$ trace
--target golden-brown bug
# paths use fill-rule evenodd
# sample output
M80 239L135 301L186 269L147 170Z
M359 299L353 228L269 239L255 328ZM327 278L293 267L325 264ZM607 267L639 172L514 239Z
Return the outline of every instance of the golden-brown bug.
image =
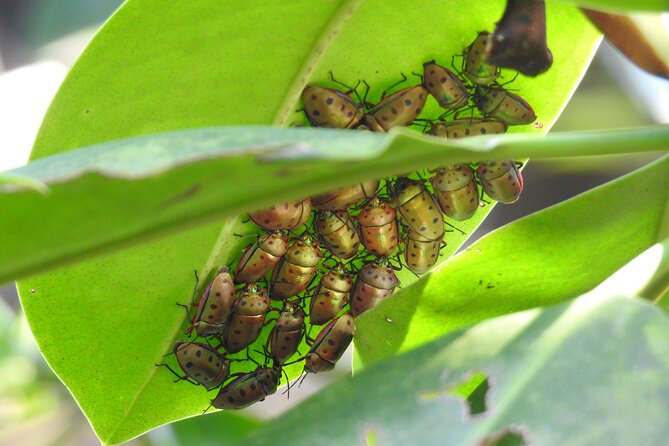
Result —
M259 401L263 401L266 397L275 393L278 387L281 376L281 367L277 366L271 368L259 366L255 371L243 374L221 388L215 399L211 403L212 406L219 409L232 410L241 409Z
M391 295L398 283L398 279L393 269L388 266L386 259L382 259L368 263L359 270L357 276L355 283L351 292L350 303L351 312L354 317L357 317L364 312L376 306L382 300Z
M324 211L318 210L314 222L315 230L321 241L332 255L344 259L350 258L358 253L360 240L353 221L347 211L343 210L337 211Z
M322 277L313 295L310 300L310 323L313 325L322 325L333 319L342 309L346 303L349 292L353 284L351 276L342 263L338 262L329 272Z
M269 231L282 229L293 230L298 228L304 224L310 215L311 209L311 200L308 198L304 200L296 202L287 202L272 206L270 208L255 212L249 214L250 219L259 226L264 229Z
M461 80L452 72L446 68L439 65L433 60L423 64L424 70L424 84L429 92L437 101L442 108L453 110L463 107L468 103L470 95L467 89Z
M533 109L529 103L519 96L500 87L490 87L478 86L474 96L474 101L478 109L487 116L495 118L502 121L508 125L520 125L533 123L536 119L536 115Z
M279 317L271 331L267 341L270 355L273 359L275 364L282 364L290 358L297 350L304 334L305 322L305 313L300 309L296 303L285 301Z
M343 210L365 199L373 197L375 195L379 185L379 180L370 180L334 190L311 198L313 207L322 210Z
M477 175L484 191L491 199L507 204L513 203L518 200L523 189L523 178L521 173L513 160L505 160L503 161L494 161L483 163L479 163L477 170Z
M463 74L473 83L479 85L490 85L499 77L500 73L499 68L486 62L486 51L488 42L491 37L490 33L486 32L479 32L473 43L465 49L464 58Z
M503 122L495 119L471 117L473 118L466 118L456 119L452 121L434 123L431 127L429 133L436 136L445 137L448 139L458 139L466 137L493 134L498 134L505 133L507 129L507 125Z
M284 231L272 231L259 237L257 241L248 245L244 248L242 257L237 266L234 277L235 283L251 283L256 282L264 278L267 274L279 261L286 251L288 242L288 234Z
M408 269L416 274L420 274L424 273L434 266L438 259L443 240L428 240L421 236L411 229L408 228L404 246L404 258Z
M347 87L348 91L343 92L332 88L325 88L308 85L303 90L302 97L304 105L304 109L308 119L313 126L335 128L352 128L359 124L364 114L363 105L352 98L350 94L355 92L355 88ZM336 81L330 72L331 80L344 86L341 82Z
M233 280L228 267L223 265L218 271L215 277L209 284L205 290L199 302L197 311L191 322L190 327L185 331L189 335L194 328L197 336L204 337L219 334L223 332L225 324L232 310L235 298L235 292Z
M436 170L436 174L430 180L434 190L436 198L443 213L457 221L462 221L471 218L479 206L479 193L473 169L466 165L455 165L448 167L440 168Z
M161 366L165 366L181 380L192 380L191 382L204 386L207 389L212 389L222 384L229 375L230 367L230 362L227 358L212 347L206 344L197 342L189 342L177 341L173 348L178 364L185 374L185 376L181 376L173 370L166 364L158 364Z
M385 98L385 91L380 102L369 110L365 115L365 121L367 125L372 131L379 132L385 132L396 126L407 126L412 124L422 111L426 101L428 92L422 84L417 85L405 88ZM404 75L402 83L407 79Z
M328 324L319 334L305 358L305 363L304 370L309 373L317 373L332 370L345 351L352 341L355 331L355 319L350 313L346 313Z
M357 217L361 240L364 246L369 253L380 257L390 257L398 247L399 239L397 216L396 212L387 200L382 199L378 197L374 197L363 207Z
M410 179L406 177L399 177L391 189L391 198L395 207L399 212L405 224L412 229L425 238L431 240L442 239L444 232L444 222L442 213L435 199L422 182Z
M230 320L226 326L223 343L227 352L232 354L240 351L252 344L258 337L265 324L266 315L270 309L270 300L265 290L257 285L253 284L246 284L239 294L234 305Z
M316 241L309 233L305 232L289 246L284 256L275 267L272 272L270 286L270 297L273 299L286 299L296 295L304 291L311 282L317 272L317 268L322 258L323 254Z

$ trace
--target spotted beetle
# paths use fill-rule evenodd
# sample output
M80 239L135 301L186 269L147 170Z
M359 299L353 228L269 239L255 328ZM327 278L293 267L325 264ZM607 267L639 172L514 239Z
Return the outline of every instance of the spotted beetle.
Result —
M274 268L272 272L270 286L270 298L275 299L283 300L298 294L306 289L313 279L317 272L317 268L323 256L321 249L318 246L316 239L312 237L309 233L305 232L289 246L284 256Z
M382 258L365 265L359 270L353 287L351 291L350 302L351 314L356 317L375 306L382 300L391 295L398 284L398 279L393 270L388 264L386 258Z
M374 197L364 206L356 217L359 225L360 235L361 241L368 252L373 255L381 257L389 257L394 253L398 246L399 238L397 214L389 202L378 197Z
M445 137L448 139L458 139L466 137L490 134L498 134L505 133L507 129L507 125L503 122L495 119L471 117L473 118L462 118L447 122L438 122L433 124L430 129L429 133L436 136Z
M486 49L491 36L489 32L479 32L473 43L465 49L464 58L463 75L473 83L479 85L490 85L499 77L500 71L498 67L491 65L486 62Z
M293 230L298 228L303 225L310 216L311 208L311 200L308 198L304 200L296 202L288 202L272 206L267 209L255 212L249 214L250 219L256 224L262 228L269 231L282 229Z
M379 180L370 180L346 187L337 189L311 198L313 207L322 210L343 210L367 198L371 198L375 195L379 185Z
M428 240L421 236L411 229L408 228L404 245L404 258L408 269L417 275L424 273L434 266L438 259L440 249L443 243L443 239L433 240Z
M203 386L208 390L216 387L222 384L228 376L230 371L230 362L227 358L212 347L204 343L177 341L173 348L173 352L181 369L185 372L185 376L181 376L165 364L158 364L165 366L181 380L187 380L192 379L195 383Z
M318 210L314 221L314 225L316 232L322 243L332 255L344 259L350 258L358 253L360 242L359 236L353 221L347 211L343 210L337 211L322 211Z
M406 177L399 177L391 189L391 198L395 207L399 212L405 224L412 229L425 238L431 240L442 239L444 232L444 222L442 213L435 199L422 182L410 179Z
M281 365L289 359L297 350L304 334L305 322L305 313L299 308L297 304L289 301L284 301L284 305L279 317L271 331L267 341L269 348L270 355L273 359L275 364Z
M424 83L428 91L436 100L442 108L453 110L460 108L467 105L470 96L467 89L461 80L452 72L446 68L437 64L433 60L423 64L424 70Z
M232 310L235 297L234 283L228 267L224 266L219 269L216 276L209 284L205 290L199 302L197 311L191 322L190 326L185 333L190 334L194 329L198 337L204 337L219 334L223 332L225 324Z
M521 173L513 160L506 160L502 161L493 161L485 163L479 163L477 170L477 175L484 191L491 198L502 203L507 204L513 203L518 200L523 189L523 178Z
M329 324L319 333L310 350L305 357L305 363L304 370L308 373L315 373L328 371L333 369L336 363L341 357L352 341L355 331L355 319L350 313L346 313Z
M436 175L429 179L434 189L436 198L443 213L455 220L462 221L471 218L479 206L479 194L473 169L466 165L455 165L448 167L440 168L436 170Z
M329 272L322 277L315 291L310 300L310 323L313 325L322 325L332 320L342 309L346 303L348 295L353 284L352 278L343 263L338 262Z
M367 125L372 131L379 132L385 132L396 126L407 126L412 124L422 111L426 101L428 92L422 84L417 85L405 88L385 98L385 91L380 102L367 111L365 115L365 121ZM404 75L401 83L407 79Z
M243 374L221 388L215 399L211 401L212 406L219 409L232 410L241 409L257 402L262 401L268 396L274 394L279 386L281 375L281 368L277 366L271 368L259 366L255 371Z
M508 125L520 125L533 123L536 119L536 115L533 109L529 103L519 96L500 87L492 87L478 86L474 95L474 101L477 107L484 115L498 119Z
M266 316L270 308L270 300L265 290L254 283L246 284L240 292L235 302L229 323L225 326L224 346L227 352L232 354L240 351L252 344L258 338L265 323Z
M234 277L235 283L251 283L256 282L264 278L267 274L279 261L286 251L288 241L288 237L286 231L272 231L259 237L257 241L248 245L244 248L242 257L237 266Z

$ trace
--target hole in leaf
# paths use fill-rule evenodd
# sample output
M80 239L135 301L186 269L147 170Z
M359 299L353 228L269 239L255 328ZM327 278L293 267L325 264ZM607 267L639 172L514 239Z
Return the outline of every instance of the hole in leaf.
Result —
M472 416L484 413L487 409L486 397L490 387L488 378L484 373L478 372L468 377L462 382L457 384L450 389L450 394L462 398L467 405L467 413Z
M507 428L494 433L480 441L476 446L520 446L529 444L525 439L524 435L518 428Z

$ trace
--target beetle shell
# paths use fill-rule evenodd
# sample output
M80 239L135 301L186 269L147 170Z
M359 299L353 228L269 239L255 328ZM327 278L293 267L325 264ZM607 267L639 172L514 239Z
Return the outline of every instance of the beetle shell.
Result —
M500 87L478 87L475 96L475 103L477 107L483 114L500 120L504 122L508 125L513 125L532 124L536 119L536 115L530 104L526 102L523 98Z
M469 47L465 49L463 73L472 83L479 85L488 85L493 83L500 75L500 71L498 67L489 64L485 62L486 48L491 37L490 33L486 32L479 32L476 39Z
M310 300L310 323L313 325L322 325L332 320L339 313L346 303L349 292L353 285L353 281L350 275L342 263L339 263L326 274L321 279L313 295Z
M392 189L391 197L394 204L407 226L411 228L426 239L433 240L442 239L444 232L444 222L442 213L435 199L422 182L403 177L399 177Z
M309 120L313 126L335 128L353 128L360 122L363 116L363 106L355 101L347 94L336 89L311 86L307 86L303 91L302 96L305 111Z
M269 310L270 305L270 301L266 291L255 284L247 284L241 291L234 305L232 315L225 329L224 345L227 352L232 353L238 352L250 345L257 339L264 325L266 316Z
M270 297L273 299L286 299L296 295L305 290L316 274L317 270L317 266L322 258L322 250L316 245L316 240L307 233L305 233L298 239L293 242L288 248L284 256L272 271L270 287Z
M267 231L284 229L293 230L298 228L303 225L310 216L311 208L311 200L307 198L306 200L295 202L288 202L272 206L270 208L249 214L250 219L259 226Z
M417 118L422 111L426 101L428 92L421 84L416 86L408 87L388 96L366 113L365 118L367 124L372 131L379 132L385 132L396 126L408 126Z
M518 200L523 189L523 180L521 172L517 168L513 160L505 160L503 161L493 161L486 163L479 163L477 170L477 175L486 194L491 198L502 203L508 204L513 203Z
M322 330L319 334L310 350L305 357L305 371L309 373L317 373L332 370L352 341L355 331L355 319L350 313L346 313L333 321Z
M424 83L428 91L436 100L442 108L454 110L465 106L468 102L470 96L463 82L452 72L446 68L435 63L434 61L424 63Z
M195 329L198 336L203 337L219 334L223 332L225 324L232 310L235 297L235 293L233 280L227 267L222 267L203 293L198 306L197 312L187 333Z
M362 243L369 253L381 257L388 257L392 255L397 248L399 241L399 236L397 218L397 214L388 201L375 197L366 205L361 210L357 217L357 220L360 227L360 234Z
M367 198L373 197L375 195L379 185L379 180L371 180L335 190L312 198L313 207L323 210L343 210Z
M436 123L432 126L429 133L436 136L445 137L448 139L458 139L471 136L476 136L490 134L498 134L505 133L507 129L507 125L503 122L495 119L479 118L469 118L457 119L452 121Z
M296 352L304 333L305 321L305 314L296 304L286 301L277 321L268 338L269 347L269 351L276 364L282 364Z
M479 193L475 178L473 169L465 165L457 165L447 168L441 168L437 172L430 180L435 192L435 195L443 213L455 220L462 221L471 218L476 211L479 205Z
M340 211L317 211L315 219L315 229L322 242L331 254L343 259L349 258L355 255L359 251L360 240L354 224L347 211L342 210Z
M211 403L215 408L229 410L241 409L259 401L263 401L266 397L275 393L279 385L281 374L281 369L277 367L273 368L259 367L254 371L243 375L225 385L219 392L216 397Z
M278 263L280 259L285 253L287 248L288 238L286 233L282 231L275 231L263 235L254 243L250 244L244 249L244 253L237 266L234 277L235 283L250 283L258 281L265 277L268 272Z
M424 273L434 266L438 259L440 249L442 244L442 240L428 240L415 233L413 230L409 229L406 236L404 254L405 263L409 269L416 274L420 274Z
M223 355L207 344L196 342L189 342L177 341L173 347L173 351L181 368L187 376L206 388L211 389L221 385L229 375L230 367L230 361Z
M357 317L364 312L374 307L382 300L391 295L398 283L398 279L392 268L387 267L378 262L371 262L360 269L351 293L350 305L353 316Z

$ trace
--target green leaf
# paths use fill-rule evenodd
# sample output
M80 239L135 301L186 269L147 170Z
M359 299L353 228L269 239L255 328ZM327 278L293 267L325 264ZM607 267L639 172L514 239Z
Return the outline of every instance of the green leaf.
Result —
M32 195L22 209L39 209L39 213L23 215L19 220L41 243L22 247L32 252L14 273L57 265L61 268L20 283L21 300L39 345L50 365L72 392L104 444L122 442L163 423L197 414L206 407L212 395L185 383L173 384L171 374L154 366L183 330L184 314L174 303L190 300L193 268L205 273L233 259L244 242L232 235L254 231L228 215L272 203L295 193L322 190L364 175L361 170L336 180L331 171L324 182L315 175L324 171L288 170L290 189L277 189L259 199L260 187L247 190L247 185L259 181L255 166L248 157L187 164L132 182L119 179L112 185L93 173L63 184L63 197L76 198L45 210L47 201L59 198L56 184L44 202ZM373 87L368 99L374 101L405 72L419 71L424 61L435 59L446 66L482 29L491 29L503 12L504 2L430 0L417 6L396 0L314 2L306 0L257 4L239 1L201 1L168 4L158 0L128 0L96 36L62 86L43 122L33 152L33 160L87 145L173 130L233 125L305 123L298 97L306 82L329 86L329 71L348 84L364 78ZM582 75L597 42L597 34L575 7L549 3L549 39L556 62L549 72L535 79L520 77L512 84L534 107L544 127L513 128L513 132L542 134L550 128ZM424 116L437 116L436 102L427 104ZM403 159L398 159L382 168L394 171ZM232 186L217 194L216 181ZM63 268L61 259L82 261ZM207 194L191 188L201 182ZM214 199L227 201L225 205L211 205ZM300 366L287 369L294 377ZM270 167L272 173L289 162ZM155 154L145 152L144 162ZM429 164L427 156L416 163ZM225 183L227 175L238 182ZM44 257L37 251L48 246Z
M473 445L508 429L523 436L528 444L557 445L628 444L663 444L669 434L669 426L664 422L669 405L669 319L642 300L620 297L584 297L552 307L527 311L493 319L441 338L410 352L380 362L349 378L343 379L242 439L238 445L284 444L305 445L360 444L372 437L378 445L432 444ZM483 372L490 383L484 412L469 416L470 408L457 396L460 388Z
M526 309L550 305L576 297L593 288L640 253L659 241L659 231L668 201L669 179L669 157L665 156L653 164L566 201L521 219L488 234L417 281L384 301L373 311L367 312L358 319L356 335L356 354L361 363L367 365L402 351L417 347L452 331L488 318Z
M627 12L642 11L652 11L659 12L669 10L669 5L666 0L636 0L632 2L625 0L559 0L561 1L584 7L619 13L627 11Z
M243 417L234 413L221 411L202 417L195 417L180 421L172 424L171 428L176 440L176 445L220 446L227 446L233 444L244 435L263 424L255 420ZM163 442L160 446L167 446Z
M380 178L416 169L480 159L540 158L668 149L669 125L624 131L564 133L543 138L535 135L513 135L448 142L407 131L386 135L325 129L283 129L267 127L227 127L173 132L121 140L63 153L40 159L12 172L12 178L21 178L21 183L0 184L0 207L13 210L13 218L0 220L0 282L56 267L155 237L261 208L288 199L303 199L306 193L314 193L372 178ZM472 219L456 225L466 233L472 233L491 207L487 206ZM441 252L445 256L452 254L466 238L461 236ZM31 216L49 215L49 226ZM289 159L269 163L263 160L282 157ZM39 187L35 193L33 183Z

